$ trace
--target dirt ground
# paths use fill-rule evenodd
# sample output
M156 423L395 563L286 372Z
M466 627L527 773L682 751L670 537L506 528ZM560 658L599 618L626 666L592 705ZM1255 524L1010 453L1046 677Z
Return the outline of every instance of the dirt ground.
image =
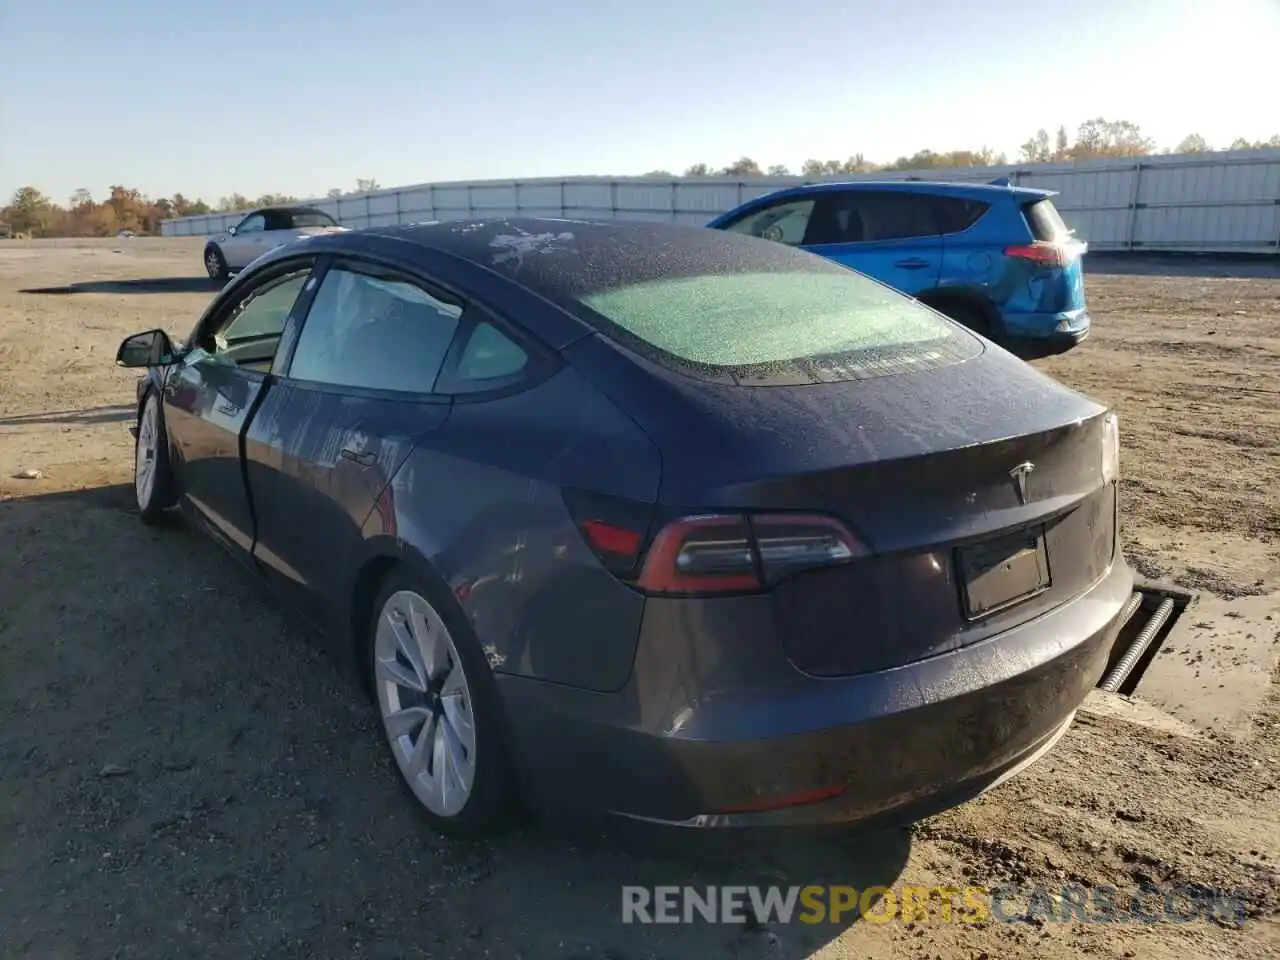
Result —
M378 957L611 958L621 960L732 957L914 958L1217 957L1242 959L1280 956L1280 701L1275 692L1243 737L1210 736L1115 697L1086 712L1045 760L978 800L913 827L879 833L680 850L622 840L603 842L533 824L498 842L466 846L435 838L399 794L376 740L375 720L357 690L229 557L180 525L151 531L135 519L131 486L132 375L111 364L122 335L158 326L183 335L213 290L199 279L199 240L139 240L63 246L0 242L0 955L18 957ZM1280 592L1280 268L1094 261L1087 285L1096 331L1080 349L1036 365L1120 410L1125 551L1140 571L1229 599ZM926 921L796 923L752 929L702 923L641 926L621 923L621 885L808 884L1111 886L1125 898L1144 884L1239 891L1243 913L1232 920L1146 923L944 922L936 905Z

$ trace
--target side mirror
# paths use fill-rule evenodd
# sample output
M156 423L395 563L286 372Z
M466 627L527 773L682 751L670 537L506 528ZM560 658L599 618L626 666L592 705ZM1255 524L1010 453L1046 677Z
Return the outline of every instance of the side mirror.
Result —
M116 363L121 366L135 368L142 367L163 366L173 363L176 358L176 351L168 336L163 330L156 329L128 337L121 344L116 355Z
M229 235L234 236L237 232L237 227L233 225L228 227L226 231Z

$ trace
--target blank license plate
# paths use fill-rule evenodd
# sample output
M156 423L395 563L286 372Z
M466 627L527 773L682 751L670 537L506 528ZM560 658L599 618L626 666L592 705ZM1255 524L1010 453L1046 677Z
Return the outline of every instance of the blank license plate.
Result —
M959 549L957 557L966 614L969 619L976 619L1024 600L1047 589L1051 583L1043 528L1037 528Z

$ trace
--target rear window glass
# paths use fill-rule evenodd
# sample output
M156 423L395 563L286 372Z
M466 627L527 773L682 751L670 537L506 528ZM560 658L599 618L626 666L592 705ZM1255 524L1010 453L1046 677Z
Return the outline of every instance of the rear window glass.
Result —
M337 226L336 221L328 215L320 211L298 211L292 213L291 217L294 228L328 227Z
M1056 242L1067 239L1070 235L1069 229L1051 200L1045 199L1033 203L1024 208L1025 217L1034 237L1037 241Z
M580 302L608 322L615 339L669 368L708 378L740 382L788 384L864 378L955 363L981 352L981 344L957 325L904 296L853 271L844 269L830 272L788 271L744 272L654 279L595 292L580 298Z

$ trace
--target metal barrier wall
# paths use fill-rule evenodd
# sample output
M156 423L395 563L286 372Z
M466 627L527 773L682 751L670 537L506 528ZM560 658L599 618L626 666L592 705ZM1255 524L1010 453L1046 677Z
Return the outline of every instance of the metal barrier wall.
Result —
M910 178L979 182L1007 177L1013 184L1057 191L1056 205L1079 236L1097 250L1280 253L1280 149L1099 160L1064 164L1025 164L994 167L890 172L820 178L833 181L900 180ZM788 186L811 181L801 177L731 178L592 178L588 177L422 184L309 202L351 227L488 216L533 216L590 219L643 219L700 225L743 201ZM174 219L162 222L163 235L208 235L224 230L245 215L241 212Z

